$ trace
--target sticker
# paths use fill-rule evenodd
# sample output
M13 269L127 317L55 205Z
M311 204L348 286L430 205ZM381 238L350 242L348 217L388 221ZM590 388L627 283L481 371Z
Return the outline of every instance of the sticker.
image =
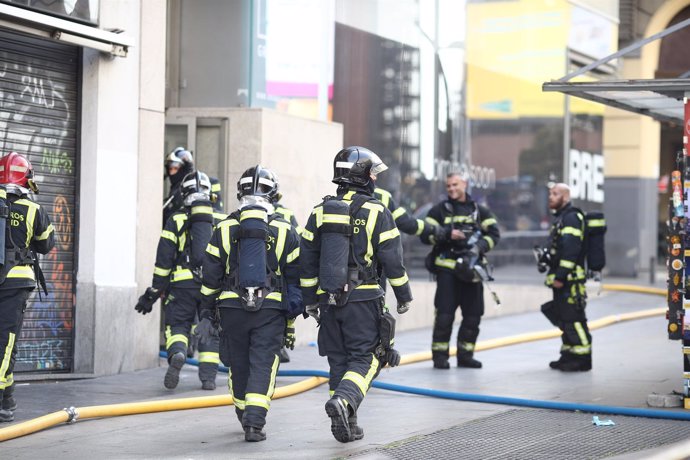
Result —
M678 286L680 282L680 277L678 273L676 273L673 278L673 284L674 286Z
M673 270L680 271L683 267L683 262L679 259L675 259L671 262L671 266Z
M680 292L676 290L671 293L671 301L674 302L680 302Z

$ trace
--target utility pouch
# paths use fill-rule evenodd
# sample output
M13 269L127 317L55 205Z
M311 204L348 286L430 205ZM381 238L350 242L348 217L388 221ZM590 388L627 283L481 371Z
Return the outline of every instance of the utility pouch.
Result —
M379 325L380 343L375 353L379 356L383 356L393 347L395 339L395 332L396 318L389 312L384 310L379 319Z
M541 305L541 311L548 320L556 327L560 327L561 320L556 307L555 303L553 301L549 301Z

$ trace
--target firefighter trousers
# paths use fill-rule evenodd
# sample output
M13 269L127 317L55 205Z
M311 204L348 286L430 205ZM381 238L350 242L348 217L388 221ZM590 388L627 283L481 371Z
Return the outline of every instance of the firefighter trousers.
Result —
M583 281L567 281L562 289L552 289L553 300L551 305L546 304L546 308L541 308L547 318L562 331L561 339L562 339L561 353L563 360L579 360L591 363L592 345L592 337L589 330L585 313L586 303L586 289Z
M26 308L29 297L33 288L21 288L17 289L0 289L0 399L7 388L8 393L14 382L13 375L13 369L15 364L17 351L17 341L20 336L24 313Z
M236 414L243 427L263 428L266 422L266 417L275 388L275 381L279 366L279 352L283 345L286 320L284 313L280 309L262 308L254 312L248 312L242 308L220 308L221 328L220 347L221 359L229 368L229 390L234 402Z
M462 319L457 338L458 355L472 356L479 332L479 326L484 310L483 283L478 283L460 281L452 272L439 270L436 276L437 284L434 303L435 307L435 317L432 335L432 355L434 360L446 361L449 356L450 341L457 308L460 307Z
M374 352L380 341L379 325L381 299L363 301L352 301L341 307L321 307L321 319L318 335L319 354L327 357L330 368L329 388L332 395L343 398L352 409L352 415L357 411L380 368L380 363Z
M165 306L165 328L166 348L169 360L176 353L183 353L186 357L192 327L199 309L202 296L199 289L189 288L178 288L172 287L166 299ZM201 381L215 381L219 362L219 340L214 338L213 343L199 344L199 377Z

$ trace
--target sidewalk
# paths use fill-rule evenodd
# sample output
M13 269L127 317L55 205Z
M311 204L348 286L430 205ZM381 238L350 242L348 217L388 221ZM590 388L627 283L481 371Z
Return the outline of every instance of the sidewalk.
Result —
M543 410L513 406L449 400L372 388L358 415L366 434L363 440L342 445L333 439L323 407L328 396L326 384L308 392L273 401L268 417L267 442L246 443L232 407L223 407L76 421L73 425L62 425L1 443L0 451L18 459L51 458L180 458L313 459L353 457L370 459L393 458L550 458L600 458L620 455L624 458L641 458L639 451L668 445L690 438L690 424L681 421L597 414L602 420L612 419L616 426L593 426L591 413ZM682 345L666 339L666 320L662 316L620 323L594 331L594 371L569 375L548 369L548 362L558 356L559 338L532 342L476 353L485 366L480 370L451 368L447 371L433 370L429 361L384 370L376 381L438 390L496 396L646 409L647 396L652 393L665 394L682 389ZM15 392L19 403L15 424L67 407L226 394L227 377L219 374L217 391L201 392L195 368L185 365L178 388L170 392L161 386L165 369L163 361L160 368L108 377L71 381L33 382L20 385ZM588 314L590 319L664 306L664 297L620 292L606 292L590 299ZM487 318L483 323L479 341L552 328L537 311L523 314ZM327 370L327 363L312 346L301 346L290 353L293 361L280 369ZM426 328L399 333L395 343L403 354L428 351L432 331ZM278 387L304 379L278 377ZM681 409L664 409L670 412L686 412Z

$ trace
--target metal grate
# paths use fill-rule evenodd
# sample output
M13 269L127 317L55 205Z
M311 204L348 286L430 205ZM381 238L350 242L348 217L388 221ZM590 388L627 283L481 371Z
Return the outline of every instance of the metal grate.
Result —
M690 423L680 421L619 416L599 416L601 420L612 419L616 426L596 426L592 424L592 414L541 410L513 410L463 424L427 435L413 437L355 455L351 457L371 460L388 459L404 460L431 459L506 459L553 460L598 459L654 448L690 439Z

